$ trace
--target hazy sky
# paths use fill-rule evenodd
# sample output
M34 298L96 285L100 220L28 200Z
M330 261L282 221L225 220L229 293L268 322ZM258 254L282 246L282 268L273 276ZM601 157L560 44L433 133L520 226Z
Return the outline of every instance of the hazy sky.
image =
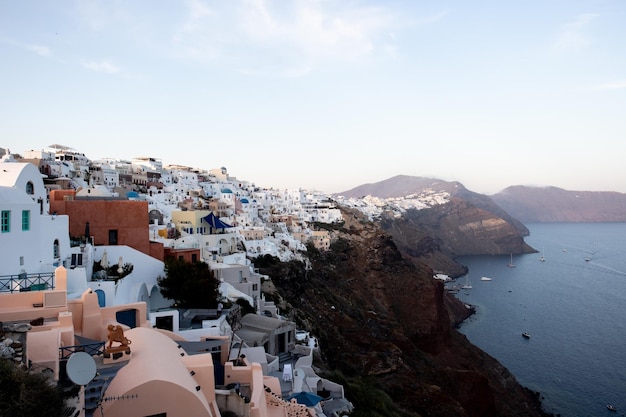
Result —
M300 187L334 193L401 174L457 180L473 191L492 194L510 185L552 185L572 190L609 190L626 192L626 2L622 0L439 1L279 0L168 1L162 0L103 1L19 1L0 1L0 146L17 153L58 143L85 153L90 158L151 156L163 159L164 164L181 164L208 169L226 167L230 174L261 186Z

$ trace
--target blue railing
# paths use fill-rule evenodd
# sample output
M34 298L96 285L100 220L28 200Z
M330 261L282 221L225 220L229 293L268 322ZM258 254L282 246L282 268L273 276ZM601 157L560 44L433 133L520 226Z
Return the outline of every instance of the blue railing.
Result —
M48 273L27 274L25 273L16 275L0 276L0 293L7 292L11 293L16 292L35 291L50 290L55 288L54 281L54 272Z

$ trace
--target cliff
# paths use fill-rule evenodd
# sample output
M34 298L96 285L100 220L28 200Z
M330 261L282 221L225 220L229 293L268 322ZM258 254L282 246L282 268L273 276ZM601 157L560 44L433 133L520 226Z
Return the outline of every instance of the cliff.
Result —
M570 191L555 187L545 187L511 186L492 196L493 201L513 216L525 223L552 222L626 222L626 194L614 192Z
M455 330L455 326L472 312L444 291L442 283L432 278L433 270L424 266L417 268L402 256L391 235L382 230L378 224L368 221L360 212L343 210L345 224L333 231L331 250L323 253L310 249L311 267L307 269L297 263L273 262L267 258L254 261L262 273L270 275L276 288L276 299L285 314L318 337L324 363L350 377L375 381L402 411L399 415L412 416L469 416L474 417L543 416L536 394L520 386L512 375L494 359L469 343L466 338ZM381 405L356 402L356 406L372 408L359 415L391 415ZM360 397L348 388L347 396L353 400Z
M446 273L452 276L460 276L467 272L464 266L453 261L456 256L490 254L529 253L537 251L524 243L524 236L528 235L528 230L521 222L497 205L490 197L467 190L462 184L427 178L400 175L378 183L363 185L340 194L352 197L370 195L381 198L399 197L424 193L427 189L448 193L450 197L448 202L423 209L410 209L402 212L400 216L394 212L383 213L379 221L384 230L390 233L401 252L416 265L425 264L436 271Z

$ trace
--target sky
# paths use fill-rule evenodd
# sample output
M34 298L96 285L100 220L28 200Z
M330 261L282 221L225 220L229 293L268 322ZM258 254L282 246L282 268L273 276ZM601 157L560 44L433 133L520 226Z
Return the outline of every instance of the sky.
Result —
M299 188L335 193L402 174L458 181L474 192L494 194L511 185L555 186L571 190L626 192L626 3L622 0L437 1L401 0L371 1L349 0L226 0L40 1L0 1L0 146L17 154L62 143L93 159L148 156L162 159L163 163L208 169L226 167L230 175L263 187Z

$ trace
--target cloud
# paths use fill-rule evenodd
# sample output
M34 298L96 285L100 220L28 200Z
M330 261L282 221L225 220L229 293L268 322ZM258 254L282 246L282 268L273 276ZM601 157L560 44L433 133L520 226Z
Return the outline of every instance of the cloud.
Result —
M45 46L37 45L26 45L27 49L39 55L44 57L48 57L52 55L52 53L51 49Z
M191 0L186 3L187 11L186 19L172 38L173 44L182 56L203 60L226 65L243 73L294 76L303 75L322 66L361 61L397 52L389 35L396 18L392 12L381 6L364 6L356 2L325 2L270 0L247 0L218 3L220 9L212 8L201 0Z
M434 23L441 20L445 17L450 13L450 11L446 9L435 14L420 18L416 20L416 24L419 25L424 25L432 23Z
M109 74L117 74L121 72L121 68L116 66L111 62L106 60L98 62L92 61L88 61L82 62L83 67L98 72Z
M602 91L611 90L626 89L626 79L624 80L620 80L608 83L598 85L592 88L592 91Z
M23 43L7 38L0 38L0 42L13 46L20 48L22 48L35 53L43 57L52 57L52 50L48 47L40 45L28 44Z
M554 45L554 49L566 52L577 52L591 45L592 40L586 33L587 28L593 20L600 16L599 14L589 13L579 15L574 21L562 25Z

